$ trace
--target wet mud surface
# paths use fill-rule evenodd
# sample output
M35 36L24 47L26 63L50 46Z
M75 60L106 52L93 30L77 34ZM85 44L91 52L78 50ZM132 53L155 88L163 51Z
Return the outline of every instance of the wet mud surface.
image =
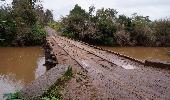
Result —
M50 35L47 39L49 42L53 44L52 47L57 59L59 64L66 64L72 66L74 71L74 76L69 82L66 87L62 90L62 94L64 99L79 99L83 100L94 99L105 99L128 100L170 100L170 75L168 71L155 68L146 67L138 63L111 53L94 48L79 42L75 41L62 37L54 35ZM54 31L50 29L47 29L48 33L53 32L54 34Z

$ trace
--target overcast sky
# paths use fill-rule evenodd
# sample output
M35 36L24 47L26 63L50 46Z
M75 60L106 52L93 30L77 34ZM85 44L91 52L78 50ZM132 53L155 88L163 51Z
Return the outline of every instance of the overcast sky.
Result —
M76 4L80 5L82 8L88 11L88 9L90 5L93 5L97 8L95 9L99 9L103 7L106 8L112 8L116 9L119 13L120 14L124 14L129 16L134 13L136 12L137 13L140 15L149 16L153 20L168 17L170 17L170 0L42 0L42 2L44 6L44 8L49 8L47 9L53 10L53 12L55 20L61 19L60 18L61 16L65 16L65 15L69 14L69 12L74 6ZM7 0L7 2L10 1L12 0Z

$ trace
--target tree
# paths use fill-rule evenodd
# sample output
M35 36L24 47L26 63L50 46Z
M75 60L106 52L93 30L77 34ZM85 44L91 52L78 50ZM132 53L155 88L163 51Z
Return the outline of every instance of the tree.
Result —
M45 13L45 16L44 21L46 25L51 22L53 21L53 14L52 13L48 8Z
M156 38L156 42L158 46L162 45L166 45L167 42L167 44L170 43L170 18L166 18L168 19L161 19L154 22L154 29Z
M95 12L95 7L94 6L90 6L89 9L89 15L92 16L93 16L94 10Z
M97 10L96 14L97 20L97 26L99 31L101 35L101 40L106 42L104 42L104 44L108 44L111 45L116 44L115 37L116 27L115 23L116 21L116 17L117 11L113 9L107 8L109 9L105 9L104 8ZM108 37L110 38L107 38Z
M15 22L12 16L11 17L12 11L11 13L12 8L9 6L2 6L4 5L0 6L0 45L6 45L11 44L15 36L16 28L15 29L16 25Z
M118 45L122 46L126 46L130 44L130 35L127 31L123 30L119 30L121 31L117 31L116 34L116 38Z
M13 0L12 5L13 6L1 6L0 13L3 13L1 14L0 15L0 36L6 41L3 41L2 45L15 45L19 46L28 45L41 44L44 36L45 36L45 33L43 29L43 26L39 19L41 17L37 16L41 14L36 10L36 7L37 5L34 4L38 1L36 0ZM38 9L39 11L41 10L39 9Z
M79 6L78 5L74 5L76 6L71 10L69 15L66 17L62 19L62 23L64 24L62 24L64 27L64 31L67 32L65 33L70 32L74 38L81 39L81 40L83 39L85 35L84 32L86 28L85 28L87 23L88 17L88 13L83 9Z
M90 43L104 45L118 45L116 44L123 46L129 45L134 46L151 46L155 45L155 41L161 41L165 46L165 44L170 42L169 27L169 20L167 21L160 21L152 22L149 18L149 16L141 16L136 13L133 14L132 17L128 17L124 15L117 15L118 12L114 9L107 8L107 9L101 8L103 9L98 9L96 13L94 13L95 9L95 7L94 6L90 6L88 12L87 12L79 6L75 5L74 9L71 10L69 14L65 17L62 18L61 23L62 28L61 29L64 36L67 36L72 38L77 39Z
M38 24L44 26L47 24L45 20L45 13L42 5L36 5L35 8L36 16Z
M130 37L131 35L131 41L136 42L136 45L141 45L139 46L143 45L142 46L152 45L152 42L154 42L154 38L155 40L153 33L152 27L152 23L148 16L144 17L145 16L140 16L135 13L134 13L132 17L132 22L133 26L131 27L133 28Z
M117 26L117 30L122 30L122 29L128 32L131 32L133 27L132 23L132 19L131 18L124 15L119 15L119 16L116 21Z
M31 0L13 0L12 5L13 10L12 10L14 19L16 22L16 27L17 33L16 31L17 36L15 40L16 44L20 45L24 45L26 41L30 40L27 38L29 34L30 36L32 32L32 27L34 27L35 26L37 21L36 17L36 13L34 9L34 4L32 3L35 3Z

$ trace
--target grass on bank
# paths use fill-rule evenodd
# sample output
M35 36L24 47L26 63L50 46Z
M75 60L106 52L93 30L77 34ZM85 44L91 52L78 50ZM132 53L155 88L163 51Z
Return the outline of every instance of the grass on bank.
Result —
M63 76L57 80L57 82L53 85L43 94L41 98L43 99L41 100L58 100L62 98L60 92L60 91L71 78L73 74L72 69L73 68L69 66L67 70Z
M67 70L63 76L57 80L55 84L50 87L40 98L42 100L58 100L62 98L61 93L60 95L60 91L71 78L73 76L72 67L69 66ZM26 100L22 95L20 91L18 91L14 93L4 94L4 98L6 98L6 100ZM33 99L31 100L35 100L37 99L33 97Z
M6 100L27 100L21 95L22 94L18 91L14 93L4 94L4 98L6 98Z

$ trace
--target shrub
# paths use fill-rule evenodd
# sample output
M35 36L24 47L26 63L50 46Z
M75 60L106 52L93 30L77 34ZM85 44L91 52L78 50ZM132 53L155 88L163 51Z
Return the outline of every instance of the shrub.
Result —
M21 95L22 94L18 91L14 93L4 94L4 98L6 98L6 100L27 100Z
M168 19L169 18L165 19L161 19L154 22L154 27L156 39L157 44L159 42L158 46L159 45L166 45L166 43L170 43L170 18Z
M121 46L126 46L130 44L130 34L129 33L124 31L125 30L120 30L122 31L117 31L116 33L116 37L117 43Z

